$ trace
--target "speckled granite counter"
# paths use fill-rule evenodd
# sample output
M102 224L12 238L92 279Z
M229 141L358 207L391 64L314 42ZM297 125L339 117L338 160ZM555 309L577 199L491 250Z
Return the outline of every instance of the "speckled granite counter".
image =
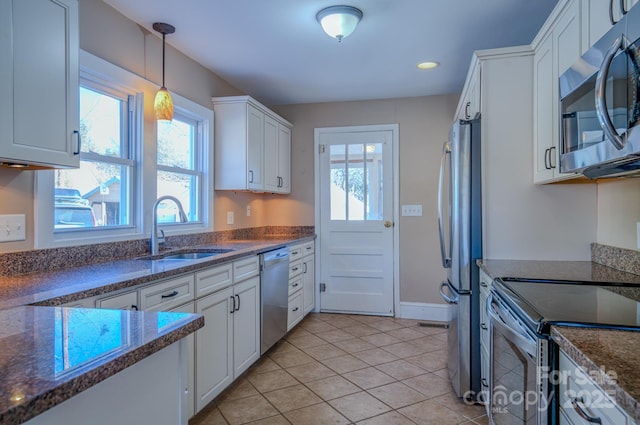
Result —
M492 278L512 278L535 279L563 281L577 282L614 283L640 285L640 275L625 272L590 261L538 261L516 260L478 260L478 266Z
M202 268L230 261L244 256L257 254L291 244L313 240L314 236L297 238L285 238L239 241L229 241L215 245L215 248L233 249L233 251L202 259L184 261L162 260L152 260L147 258L119 260L60 270L5 276L0 276L0 309L29 304L46 305L59 305L85 298L106 293L189 272ZM205 249L207 245L194 248Z
M624 411L636 421L640 423L640 406L638 402L640 398L640 371L638 357L640 350L640 332L634 332L600 329L565 327L553 326L552 331L552 338L569 357L591 374L595 372L603 378L597 380L601 386L609 395L614 395L615 401ZM614 383L606 377L607 372L617 374Z
M162 313L129 311L26 306L0 310L0 407L0 424L19 424L38 415L192 333L204 325L203 316L184 313Z

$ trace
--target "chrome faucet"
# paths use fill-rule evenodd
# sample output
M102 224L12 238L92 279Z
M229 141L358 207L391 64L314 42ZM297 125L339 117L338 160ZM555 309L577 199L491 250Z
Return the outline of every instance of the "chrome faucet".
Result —
M153 206L152 213L152 226L150 244L151 255L158 255L160 242L158 237L158 233L157 210L158 206L162 201L169 200L173 201L177 205L179 212L179 216L180 222L187 222L188 220L180 201L176 198L170 195L166 195L158 198L155 202ZM164 232L162 232L162 243L164 243Z

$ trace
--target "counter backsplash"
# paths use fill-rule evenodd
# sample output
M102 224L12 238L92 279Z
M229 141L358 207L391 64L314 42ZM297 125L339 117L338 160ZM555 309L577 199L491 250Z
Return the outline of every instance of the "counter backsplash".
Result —
M591 243L591 261L609 267L630 273L640 275L640 251L604 245L596 243Z
M113 261L119 259L136 257L150 254L148 238L135 240L69 247L25 251L0 254L0 275L8 276L12 275L57 270L84 265ZM229 241L265 239L274 239L311 236L314 234L314 226L263 226L265 227L248 228L195 234L167 236L164 249L177 249L185 247L217 244Z

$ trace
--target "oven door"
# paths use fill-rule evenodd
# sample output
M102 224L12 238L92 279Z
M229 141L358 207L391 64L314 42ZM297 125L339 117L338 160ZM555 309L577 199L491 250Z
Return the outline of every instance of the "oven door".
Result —
M534 333L527 329L499 297L492 293L487 301L487 310L489 318L490 328L491 371L490 398L491 407L490 412L492 423L496 425L514 425L518 424L535 425L547 424L546 406L547 394L546 388L539 388L539 353L546 353L546 350L540 350L540 344L548 342L537 337Z

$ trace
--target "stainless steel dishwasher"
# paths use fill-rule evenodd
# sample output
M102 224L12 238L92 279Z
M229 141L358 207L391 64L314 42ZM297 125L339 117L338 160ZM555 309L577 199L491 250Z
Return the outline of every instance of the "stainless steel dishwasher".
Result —
M289 262L289 249L286 247L261 254L261 354L263 354L283 337L287 331L288 297Z

